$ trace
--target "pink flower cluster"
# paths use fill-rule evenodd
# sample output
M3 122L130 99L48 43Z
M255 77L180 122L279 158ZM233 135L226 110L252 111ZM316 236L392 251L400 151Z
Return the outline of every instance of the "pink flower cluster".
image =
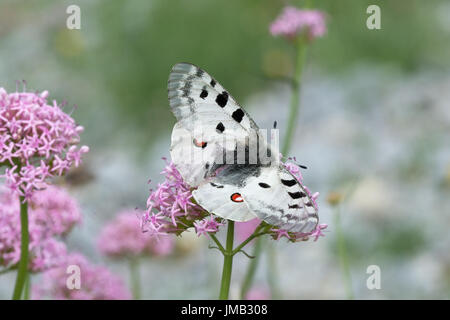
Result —
M48 270L44 273L40 283L33 285L32 290L32 298L36 300L47 298L59 300L124 300L131 299L131 294L121 279L105 267L92 264L82 255L78 253L73 253L67 256L63 264L59 267ZM80 271L80 289L69 289L67 284L68 278L67 270L69 266L77 266Z
M150 255L161 256L165 256L173 252L174 246L174 238L167 236L162 236L158 238L152 237L142 232L140 225L140 217L145 213L131 210L119 212L118 216L104 227L98 239L98 249L105 255L114 258L123 258Z
M79 134L83 131L83 127L77 126L73 118L63 112L60 105L54 100L51 106L47 102L48 92L37 93L21 92L8 93L0 87L0 166L6 166L6 170L1 177L5 178L7 187L30 200L33 190L47 187L46 179L56 175L61 176L72 166L78 166L81 162L81 156L89 151L88 146L76 147L80 140Z
M302 10L288 5L270 26L270 31L273 36L281 35L291 39L295 38L299 33L305 32L310 40L323 36L326 32L326 27L325 16L323 12L316 10Z
M30 254L30 262L29 269L33 272L39 272L59 265L66 254L66 247L64 243L58 239L65 235L71 230L73 226L81 221L81 215L77 203L63 190L50 185L47 189L35 192L32 196L29 202L29 230L30 242L29 246ZM7 189L2 189L0 193L0 265L6 268L15 267L20 259L21 232L20 215L20 205L18 195Z
M144 231L156 236L169 233L173 233L178 235L189 228L194 227L198 235L205 234L208 232L217 232L218 228L221 224L220 219L212 216L207 218L209 214L199 206L192 201L192 195L190 187L184 182L180 174L172 162L170 163L164 158L166 162L166 168L160 173L165 176L165 180L159 184L156 190L150 190L150 194L147 203L147 210L142 219L142 227Z

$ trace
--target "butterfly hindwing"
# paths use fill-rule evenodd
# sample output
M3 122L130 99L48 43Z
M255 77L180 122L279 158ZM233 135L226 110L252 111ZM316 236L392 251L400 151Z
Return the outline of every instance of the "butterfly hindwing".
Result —
M300 183L288 170L281 166L270 166L266 167L256 166L233 166L226 167L215 176L209 179L198 187L192 194L199 204L207 210L224 218L235 221L247 221L257 217L264 221L287 231L309 233L316 228L318 221L317 209L309 194Z
M197 188L199 189L193 191L193 195L198 204L210 212L229 220L241 222L247 221L257 217L249 208L242 195L242 191L246 180L249 176L258 175L261 167L254 165L226 165L219 170L215 176L210 178Z
M318 222L317 209L309 194L300 183L287 169L282 166L271 166L261 168L260 176L249 176L242 191L243 198L249 208L257 217L266 222L288 231L308 233L314 230Z
M239 186L228 184L221 184L217 182L209 182L201 185L198 189L193 191L193 195L198 204L208 211L225 219L241 222L244 222L255 218L254 213L250 211L241 194Z

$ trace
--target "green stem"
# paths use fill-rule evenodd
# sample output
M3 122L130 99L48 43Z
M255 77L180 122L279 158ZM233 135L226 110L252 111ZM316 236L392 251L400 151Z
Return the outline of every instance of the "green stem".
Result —
M304 63L307 51L306 37L299 37L296 42L295 72L292 84L292 92L289 115L287 129L282 152L283 156L287 156L290 150L295 131L300 105L301 77L304 65ZM272 249L268 253L268 271L270 276L269 281L269 285L271 292L272 298L281 298L276 287L277 280L276 279L277 275L276 270L276 251Z
M283 147L282 152L283 156L287 156L291 146L297 122L297 116L299 111L300 101L301 79L301 75L303 70L304 62L306 55L306 51L307 46L303 38L299 38L296 44L296 51L295 70L293 82L293 90L291 98L287 129Z
M27 276L28 270L29 242L28 219L28 204L25 200L23 196L20 196L20 205L21 227L21 254L19 263L18 267L18 271L15 284L13 296L13 300L20 300L21 298Z
M229 291L230 287L232 270L233 254L233 250L234 228L234 221L228 220L228 226L226 244L225 252L224 257L224 261L222 275L221 286L219 298L221 300L227 300L229 296Z
M225 255L225 250L220 242L217 238L213 233L209 233L209 235L214 242L215 242L218 247L218 249L223 253L221 254Z
M268 264L267 273L267 277L272 299L280 299L281 297L280 291L278 287L279 282L277 278L278 272L276 254L274 243L269 243L267 249L268 249L267 254Z
M131 287L134 301L135 300L140 300L141 298L141 284L139 267L140 267L139 259L138 258L137 258L130 259L129 264L131 283Z
M24 287L23 300L29 300L30 298L30 293L31 279L31 275L29 272L26 277L25 285Z
M297 117L299 110L300 100L301 78L306 52L306 44L301 37L296 44L296 58L294 78L292 82L293 84L293 91L291 99L288 124L282 152L282 153L286 157L290 149L297 121ZM251 286L254 279L255 273L259 260L255 258L250 261L244 280L241 295L243 298ZM272 297L278 297L277 290L274 284L277 282L276 277L275 270L268 270L271 277L269 280L269 285L271 289ZM252 255L258 257L261 253L263 247L262 243L263 239L261 238L255 240L254 250ZM276 269L276 254L275 250L270 250L268 255L269 263L269 269Z
M354 299L354 294L353 294L351 277L346 247L344 236L342 231L339 206L338 205L334 216L336 232L337 239L338 255L339 257L341 270L343 277L347 298L351 300Z

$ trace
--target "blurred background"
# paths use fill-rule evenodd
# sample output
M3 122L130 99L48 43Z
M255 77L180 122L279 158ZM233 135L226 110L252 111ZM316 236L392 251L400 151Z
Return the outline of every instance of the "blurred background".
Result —
M303 174L305 184L313 191L319 191L320 222L329 224L325 237L316 242L292 243L271 241L277 253L276 269L269 268L266 255L261 258L255 281L256 286L266 289L274 278L282 299L339 299L347 297L338 258L334 216L339 209L346 244L354 296L361 299L449 299L450 292L450 139L450 2L443 0L376 0L314 0L314 7L326 12L328 33L310 46L303 81L300 112L291 155L309 168ZM162 180L163 157L169 157L170 135L175 119L169 109L167 97L167 78L172 65L181 61L194 63L206 70L226 87L262 128L270 128L276 119L282 140L285 132L291 88L283 79L293 72L293 49L286 40L270 36L268 27L286 4L302 7L303 1L250 0L240 1L182 0L122 1L32 1L2 0L0 4L0 86L11 92L16 89L16 80L26 79L28 90L49 90L51 99L68 101L67 109L76 105L72 115L85 129L81 141L91 147L82 167L66 179L65 184L81 204L85 221L72 232L68 240L69 248L82 252L95 262L106 265L129 282L126 266L99 256L95 240L102 227L122 209L145 208L151 177L153 185ZM197 238L193 233L178 240L177 254L163 259L150 259L141 265L143 297L150 299L213 299L218 295L222 258L218 251L208 249L207 239ZM249 259L241 254L234 263L231 294L235 298ZM71 3L81 7L81 30L68 30L66 9ZM381 7L381 30L368 30L366 9L372 3ZM366 285L368 265L378 265L381 270L381 290L369 290ZM4 275L1 280L0 298L9 298L15 275ZM342 195L339 207L332 207L326 200L330 193Z

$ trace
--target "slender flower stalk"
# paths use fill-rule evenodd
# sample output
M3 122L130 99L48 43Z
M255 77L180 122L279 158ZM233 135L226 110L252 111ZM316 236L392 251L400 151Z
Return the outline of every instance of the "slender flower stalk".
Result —
M292 83L292 93L290 105L290 108L286 133L282 150L282 155L287 155L289 152L291 147L292 141L295 131L300 105L301 78L302 73L307 50L307 46L303 38L299 38L296 43L296 60L294 77Z
M300 105L300 95L301 77L306 54L307 46L301 38L296 41L296 64L294 76L292 83L292 94L291 98L287 129L282 150L282 154L285 155L289 153L295 131ZM241 290L241 297L243 300L252 285L259 259L252 259L249 264ZM276 265L276 254L275 250L269 250L268 254L270 274L272 279L273 280L268 282L271 290L271 295L274 299L278 297L277 290L275 288L276 281L272 278L276 277L275 273ZM262 243L263 239L261 238L256 241L253 253L253 257L260 257L263 246Z
M291 79L292 91L287 127L282 150L283 155L289 154L295 132L300 106L301 79L307 53L308 43L315 38L323 36L326 31L325 19L322 12L315 10L302 10L292 7L286 7L281 15L274 21L270 27L270 31L274 36L281 35L294 42L295 50L295 68L293 78ZM272 249L268 251L269 267L269 283L272 298L279 298L276 286L276 251ZM241 290L241 298L244 299L252 285L259 259L252 259L249 264ZM263 246L261 243L263 239L256 239L253 254L254 258L260 256ZM312 1L307 1L306 8L312 7Z
M278 285L279 281L278 280L278 275L277 256L276 247L271 242L267 248L267 276L268 285L270 290L270 295L272 299L281 299L281 294Z
M140 263L139 258L129 259L129 264L131 283L131 287L134 301L135 300L140 300L141 298L141 286L140 269Z
M28 300L30 299L31 275L32 274L28 273L26 278L25 285L23 292L23 300Z
M232 269L233 259L233 251L234 229L234 221L228 221L228 226L226 244L225 250L223 267L221 285L219 299L224 300L228 299L231 280Z
M13 295L13 300L20 300L22 295L26 280L28 276L28 268L29 246L29 241L28 218L28 203L25 199L24 196L20 196L20 206L21 228L21 251L20 258L16 280Z
M35 191L29 200L25 202L25 197L21 196L7 188L0 188L0 265L5 268L1 273L11 271L17 271L16 281L12 299L20 299L26 296L26 290L32 274L44 271L60 265L66 252L66 246L61 240L73 227L77 223L81 222L81 215L77 203L62 189L49 185L46 190Z
M20 208L27 204L28 214L28 272L33 273L41 272L59 265L63 261L62 257L66 254L66 248L62 240L76 224L81 222L82 218L77 202L63 189L50 185L46 190L36 191L28 202L24 203L17 194L6 188L0 188L0 266L8 270L17 270L20 262L22 233L21 222Z
M336 204L335 209L334 220L336 231L337 243L337 247L341 270L345 287L347 299L352 300L354 299L350 269L348 260L347 251L344 235L342 230L340 212L340 206Z

